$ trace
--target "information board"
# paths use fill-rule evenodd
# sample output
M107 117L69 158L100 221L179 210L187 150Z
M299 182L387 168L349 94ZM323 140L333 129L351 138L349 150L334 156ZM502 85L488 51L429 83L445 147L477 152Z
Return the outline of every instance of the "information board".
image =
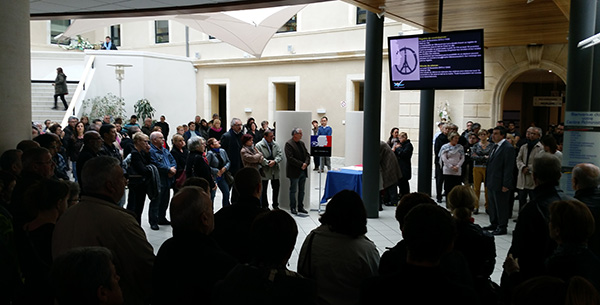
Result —
M407 36L388 37L390 87L392 90L443 89L484 89L483 29L473 30L435 33Z
M332 136L320 135L311 135L311 156L330 157L332 153Z

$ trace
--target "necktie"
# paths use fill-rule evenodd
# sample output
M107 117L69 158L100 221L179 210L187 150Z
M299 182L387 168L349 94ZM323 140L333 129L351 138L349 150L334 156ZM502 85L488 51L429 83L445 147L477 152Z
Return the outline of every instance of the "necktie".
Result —
M490 154L490 157L493 156L493 155L498 147L499 146L498 144L494 144L493 148Z

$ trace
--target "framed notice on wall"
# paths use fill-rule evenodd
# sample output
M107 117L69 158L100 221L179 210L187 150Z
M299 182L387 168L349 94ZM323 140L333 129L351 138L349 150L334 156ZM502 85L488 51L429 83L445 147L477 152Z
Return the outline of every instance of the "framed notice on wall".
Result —
M311 135L311 155L314 156L330 157L332 153L332 136L320 135Z

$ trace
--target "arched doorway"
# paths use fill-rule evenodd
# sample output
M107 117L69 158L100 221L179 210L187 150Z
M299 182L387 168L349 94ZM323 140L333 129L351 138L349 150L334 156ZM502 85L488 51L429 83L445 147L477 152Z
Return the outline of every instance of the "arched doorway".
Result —
M566 85L562 79L551 70L539 69L532 69L519 74L510 84L503 97L501 110L499 118L505 121L514 121L521 134L525 134L526 129L533 124L543 129L544 133L551 126L564 121L564 100ZM538 98L545 98L543 101Z

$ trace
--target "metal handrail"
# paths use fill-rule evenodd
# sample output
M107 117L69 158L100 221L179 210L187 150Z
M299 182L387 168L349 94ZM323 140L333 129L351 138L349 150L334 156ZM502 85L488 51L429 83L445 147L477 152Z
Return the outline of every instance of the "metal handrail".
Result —
M67 109L63 118L61 122L61 126L66 127L68 123L68 118L71 116L76 114L75 110L80 108L84 98L85 98L86 92L93 77L94 72L95 55L91 55L87 62L77 87L74 93Z

